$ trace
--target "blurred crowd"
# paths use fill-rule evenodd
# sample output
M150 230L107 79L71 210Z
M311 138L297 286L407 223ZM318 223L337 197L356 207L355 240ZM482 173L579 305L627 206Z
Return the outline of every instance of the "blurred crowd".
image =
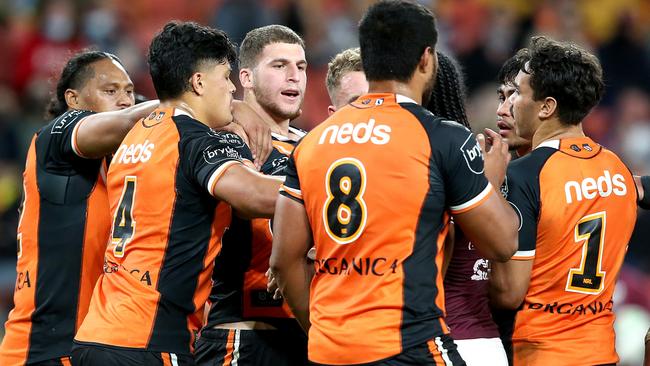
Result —
M192 20L224 29L237 44L251 28L274 23L287 25L303 36L306 42L309 66L307 90L302 116L294 123L308 130L326 118L329 101L324 83L327 63L333 55L344 49L358 45L356 27L361 15L372 0L168 0L0 0L0 49L4 50L0 62L0 319L2 323L11 303L15 267L17 212L21 197L21 174L27 147L33 134L44 122L44 108L56 83L56 77L69 56L77 50L90 46L114 53L122 59L136 86L136 91L150 98L155 97L148 73L145 57L149 41L155 32L169 19ZM595 52L602 62L607 88L604 99L585 121L584 129L595 140L618 153L636 174L650 174L650 0L418 0L435 11L438 19L439 49L457 58L463 68L468 94L468 112L475 131L495 126L496 92L496 74L501 65L534 34L545 34L561 40L574 41ZM650 213L640 212L635 233L629 247L618 296L621 304L619 317L625 329L618 338L636 337L637 329L648 328L650 320ZM634 350L627 362L634 364ZM627 350L618 348L623 358Z

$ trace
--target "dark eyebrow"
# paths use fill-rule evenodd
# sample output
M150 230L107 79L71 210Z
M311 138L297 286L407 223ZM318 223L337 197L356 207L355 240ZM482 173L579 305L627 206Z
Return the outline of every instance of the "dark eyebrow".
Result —
M285 63L290 63L291 61L287 59L283 58L278 58L271 60L270 63L278 63L276 62ZM305 60L300 60L296 62L296 64L301 65L307 65L307 61Z
M102 87L114 87L118 88L122 85L120 83L116 82L107 82L100 85ZM125 87L127 88L132 87L134 87L134 85L132 82L128 82Z

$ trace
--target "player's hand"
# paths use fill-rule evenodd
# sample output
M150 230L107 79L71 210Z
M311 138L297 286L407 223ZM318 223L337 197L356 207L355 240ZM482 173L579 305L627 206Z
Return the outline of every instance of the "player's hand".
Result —
M249 143L249 138L244 129L244 128L240 125L236 123L232 122L227 125L218 129L221 131L224 131L236 134L237 135L244 140L245 143L250 146Z
M245 131L249 139L248 145L252 152L255 164L259 171L270 154L273 148L270 128L256 112L245 102L234 100L232 104L234 121L235 123L240 125Z
M277 283L276 277L275 276L271 269L269 268L265 274L267 278L267 292L272 293L273 295L273 299L278 300L282 298L282 295Z
M485 135L481 134L478 134L477 139L482 151L484 157L485 175L486 177L497 191L501 186L505 178L507 166L511 158L507 144L499 134L489 128L485 128ZM491 145L487 143L491 141Z

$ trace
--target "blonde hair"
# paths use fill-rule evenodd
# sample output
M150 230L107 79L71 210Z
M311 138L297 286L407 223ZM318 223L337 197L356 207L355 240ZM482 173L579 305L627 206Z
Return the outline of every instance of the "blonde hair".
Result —
M341 79L346 73L357 71L363 71L363 67L360 52L360 48L351 48L343 51L338 54L328 63L328 67L326 79L326 87L331 100L333 100L336 90L340 85Z

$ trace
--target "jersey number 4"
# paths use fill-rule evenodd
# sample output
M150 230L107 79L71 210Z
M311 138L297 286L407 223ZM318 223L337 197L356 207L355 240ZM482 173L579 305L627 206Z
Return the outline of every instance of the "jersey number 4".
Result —
M135 196L137 176L126 176L124 182L124 186L121 198L117 209L115 213L114 222L111 237L111 243L115 246L113 250L115 257L123 257L126 245L130 242L135 232L136 223L132 215L132 210Z
M570 269L568 276L566 287L567 291L589 294L598 294L603 290L604 284L605 272L601 270L604 244L606 221L606 211L584 216L577 224L575 228L575 241L583 245L580 267Z
M366 174L364 166L359 160L352 158L344 158L336 161L329 167L325 182L327 194L327 199L323 208L323 218L328 235L336 242L340 244L348 244L354 241L360 236L364 229L367 217L367 208L363 197L366 186Z

